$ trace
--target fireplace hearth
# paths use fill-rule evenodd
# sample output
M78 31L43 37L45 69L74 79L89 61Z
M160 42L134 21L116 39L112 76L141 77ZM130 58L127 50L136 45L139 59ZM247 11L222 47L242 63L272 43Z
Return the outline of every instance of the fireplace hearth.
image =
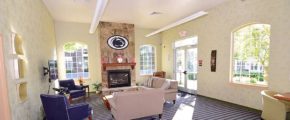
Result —
M108 87L110 88L123 87L127 86L131 86L131 77L130 70L128 69L124 69L120 70L109 70L107 71L108 75Z

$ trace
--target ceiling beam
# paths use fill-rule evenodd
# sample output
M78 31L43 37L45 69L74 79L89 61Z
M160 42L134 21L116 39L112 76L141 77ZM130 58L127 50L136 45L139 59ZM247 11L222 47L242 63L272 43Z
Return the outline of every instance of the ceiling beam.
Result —
M92 21L91 24L90 28L89 33L93 34L96 30L102 16L107 5L108 1L109 0L97 0L96 5L94 16Z
M208 14L208 13L204 11L200 11L200 12L195 13L187 17L177 21L173 23L163 27L153 32L146 35L146 37L149 37L159 33L167 30L174 27L190 21L196 19L200 17Z

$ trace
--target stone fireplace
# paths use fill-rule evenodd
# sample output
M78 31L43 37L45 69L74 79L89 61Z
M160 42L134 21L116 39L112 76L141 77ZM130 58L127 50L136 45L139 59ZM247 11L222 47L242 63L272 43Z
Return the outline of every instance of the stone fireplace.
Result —
M99 26L100 30L101 57L102 71L102 82L103 88L108 89L106 88L122 87L134 85L136 85L136 81L135 76L136 71L134 68L136 64L135 61L135 40L134 25L132 24L120 23L104 22L100 22ZM108 45L108 40L113 36L117 36L115 35L121 36L127 39L128 41L128 45L126 48L120 49L116 49ZM118 57L123 59L121 62L117 61ZM128 78L124 78L126 74L127 75L128 73ZM116 71L118 72L120 73L116 73Z
M108 78L108 88L123 87L127 86L131 86L131 77L130 70L128 69L121 69L123 70L119 69L121 70L109 70L107 71L108 75L107 74Z

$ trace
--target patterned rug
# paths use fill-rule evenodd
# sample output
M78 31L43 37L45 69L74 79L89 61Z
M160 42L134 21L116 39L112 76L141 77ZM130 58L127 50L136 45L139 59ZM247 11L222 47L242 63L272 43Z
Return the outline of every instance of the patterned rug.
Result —
M166 102L164 105L163 114L161 119L164 120L260 120L261 112L256 110L229 103L212 99L205 97L192 95L184 93L178 93L177 96L176 104L172 104L171 102ZM112 116L109 110L106 109L100 97L95 94L91 94L90 98L85 101L90 104L93 109L94 114L93 115L93 120L113 120ZM140 118L135 120L159 120L158 115L153 116L149 116L145 118Z

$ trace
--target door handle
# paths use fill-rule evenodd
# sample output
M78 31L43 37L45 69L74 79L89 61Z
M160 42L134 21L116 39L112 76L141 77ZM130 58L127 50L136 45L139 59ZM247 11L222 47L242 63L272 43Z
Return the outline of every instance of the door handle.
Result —
M183 74L187 74L187 71L184 71Z

